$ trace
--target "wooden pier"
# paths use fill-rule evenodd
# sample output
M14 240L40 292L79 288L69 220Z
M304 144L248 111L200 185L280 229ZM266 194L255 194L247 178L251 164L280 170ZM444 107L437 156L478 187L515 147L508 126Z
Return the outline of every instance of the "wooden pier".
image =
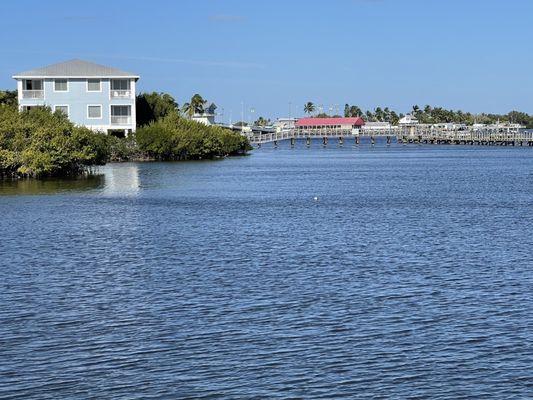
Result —
M313 138L320 138L325 146L329 139L337 139L341 145L351 140L356 144L360 143L361 138L366 137L370 139L370 143L374 145L376 137L385 137L388 145L394 140L400 143L438 144L479 145L524 146L533 146L533 131L507 127L497 127L471 128L459 130L453 130L439 129L432 126L410 126L408 127L393 127L389 129L371 129L345 130L331 128L309 129L302 129L298 128L276 132L270 131L256 131L248 135L251 144L260 145L266 143L274 143L276 146L278 142L288 140L294 145L297 139L303 139L309 144Z

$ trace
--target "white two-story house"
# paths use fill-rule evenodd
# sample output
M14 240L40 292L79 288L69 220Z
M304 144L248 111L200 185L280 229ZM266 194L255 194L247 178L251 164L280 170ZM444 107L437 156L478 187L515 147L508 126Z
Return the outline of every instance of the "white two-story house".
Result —
M73 60L15 74L13 77L17 82L19 108L23 110L38 106L48 106L54 111L59 110L65 113L72 122L78 125L86 126L92 130L126 135L136 130L135 93L135 86L139 76L131 73L81 60Z

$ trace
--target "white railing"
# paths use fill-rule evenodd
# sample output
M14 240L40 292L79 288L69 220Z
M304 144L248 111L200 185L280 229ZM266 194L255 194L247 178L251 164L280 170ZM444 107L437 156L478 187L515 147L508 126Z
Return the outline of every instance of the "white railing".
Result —
M130 98L132 93L131 90L115 90L111 89L110 94L111 98Z
M469 143L471 144L485 142L512 143L519 142L522 146L526 141L528 145L533 145L533 131L524 130L504 131L498 128L494 129L490 128L473 130L471 128L464 130L422 129L405 129L395 127L389 130L378 129L376 130L369 129L361 130L355 134L350 130L328 129L296 129L284 130L280 132L254 132L247 135L251 143L257 143L257 144L290 139L324 138L328 137L330 138L341 137L345 138L376 137L395 137L399 140L406 141L420 142L425 141L433 143L440 141L450 143L465 144Z
M114 125L126 125L131 124L131 116L113 116L112 114L111 119L111 124Z
M44 97L44 90L23 90L22 93L22 98L27 99L43 99Z

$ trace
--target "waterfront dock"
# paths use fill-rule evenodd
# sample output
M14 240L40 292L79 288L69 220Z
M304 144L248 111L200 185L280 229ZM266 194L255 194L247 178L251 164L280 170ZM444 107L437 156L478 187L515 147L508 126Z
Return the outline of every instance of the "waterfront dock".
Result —
M259 146L266 143L272 143L276 145L282 141L290 141L293 146L296 140L305 140L309 145L312 139L320 138L325 146L329 140L338 140L340 144L351 141L358 145L363 137L370 138L370 143L374 144L377 137L385 137L388 145L393 141L400 143L417 143L442 145L447 144L468 145L533 146L533 131L511 127L497 127L471 128L452 130L439 128L432 126L424 126L392 127L388 129L341 129L330 126L322 127L297 127L290 129L278 131L257 129L252 131L248 135L251 144Z

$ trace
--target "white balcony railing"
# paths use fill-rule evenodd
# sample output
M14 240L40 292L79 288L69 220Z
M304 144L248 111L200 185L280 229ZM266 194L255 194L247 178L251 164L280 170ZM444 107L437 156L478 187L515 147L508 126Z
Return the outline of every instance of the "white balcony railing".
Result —
M131 124L131 116L113 116L112 114L111 119L111 124L114 125L127 125Z
M111 98L130 98L132 94L131 90L111 90L110 93Z
M22 93L22 98L27 99L44 99L44 90L23 90Z

